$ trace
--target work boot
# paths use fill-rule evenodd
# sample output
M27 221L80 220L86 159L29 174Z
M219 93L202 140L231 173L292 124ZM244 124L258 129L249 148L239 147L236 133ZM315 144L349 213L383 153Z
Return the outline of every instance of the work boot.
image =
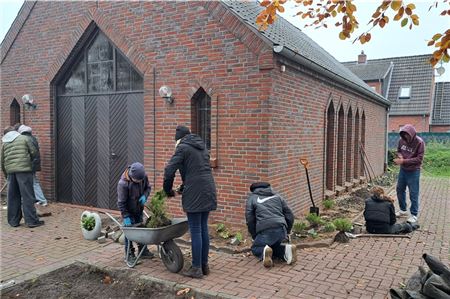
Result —
M145 248L141 255L141 258L146 259L150 259L154 258L154 254L147 249L149 248Z
M287 244L286 246L285 244L285 253L284 258L286 261L288 265L295 263L297 259L297 256L296 245Z
M202 271L203 275L208 275L210 274L210 270L208 264L204 264L203 266L202 264Z
M272 248L267 245L264 247L263 254L263 263L264 267L269 268L273 266L273 262L272 257L273 252Z
M183 272L182 274L185 276L187 276L193 278L202 278L203 276L202 269L198 267L195 267L191 266L188 270Z
M136 260L136 255L135 257L134 253L130 253L125 261L126 263L130 265L134 264Z

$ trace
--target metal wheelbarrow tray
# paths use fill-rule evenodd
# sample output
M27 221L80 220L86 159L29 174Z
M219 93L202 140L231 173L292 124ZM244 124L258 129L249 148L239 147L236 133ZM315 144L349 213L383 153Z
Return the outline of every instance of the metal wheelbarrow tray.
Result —
M176 273L182 269L184 264L184 259L180 247L172 240L182 236L188 231L188 223L187 218L172 218L172 224L164 227L155 228L137 227L123 226L112 216L108 212L104 212L119 225L125 236L129 241L146 245L157 245L159 255L167 269L171 272ZM128 263L128 258L131 252L130 247L130 242L128 244L125 256L125 260L128 267L133 268L138 262L143 252L147 246L143 246L133 263Z

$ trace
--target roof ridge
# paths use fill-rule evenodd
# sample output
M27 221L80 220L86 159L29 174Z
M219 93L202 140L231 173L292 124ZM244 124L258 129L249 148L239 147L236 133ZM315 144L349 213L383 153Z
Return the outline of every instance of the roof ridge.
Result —
M414 55L398 56L382 58L371 59L367 59L367 62L379 61L383 60L396 59L404 58L417 57L423 57L427 56L431 57L433 55L431 54L420 54L418 55ZM350 63L357 62L357 60L353 60L351 61L344 61L340 63Z

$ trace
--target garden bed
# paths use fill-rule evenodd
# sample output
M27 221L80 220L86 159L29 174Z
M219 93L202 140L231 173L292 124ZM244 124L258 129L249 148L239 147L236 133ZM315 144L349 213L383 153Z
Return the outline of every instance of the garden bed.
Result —
M1 291L1 298L69 298L73 299L96 298L192 298L200 299L203 298L221 298L219 294L208 294L195 291L189 288L172 283L146 277L139 276L137 273L130 270L111 270L101 269L94 266L78 262L40 276L35 279L26 281Z

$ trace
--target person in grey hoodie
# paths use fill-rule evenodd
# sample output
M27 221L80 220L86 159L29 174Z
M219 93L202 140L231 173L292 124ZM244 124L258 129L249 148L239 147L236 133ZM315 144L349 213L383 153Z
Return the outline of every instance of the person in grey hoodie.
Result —
M20 134L13 127L9 127L4 130L4 135L2 139L1 160L1 167L4 175L7 179L8 183L8 204L7 217L9 225L13 227L19 226L22 218L22 209L25 222L28 227L36 227L44 224L44 221L40 221L37 215L36 210L34 205L35 201L35 197L33 187L32 161L35 157L36 153L36 149L29 138Z
M36 153L35 157L32 162L33 182L33 187L37 203L43 206L47 206L48 204L47 200L44 195L38 178L35 172L41 171L41 164L39 144L36 137L32 133L31 127L24 125L20 125L17 130L21 134L29 137L36 149Z
M416 223L419 211L420 171L425 151L425 143L421 138L417 136L414 126L407 124L400 129L400 139L398 143L397 153L398 157L394 161L400 168L396 190L398 200L400 209L396 214L397 217L408 216L406 200L406 186L409 189L411 205L410 210L411 215L406 222Z
M251 248L252 252L258 259L263 261L263 265L268 268L273 266L272 256L274 256L286 261L288 265L296 262L296 246L289 244L285 245L281 244L288 236L292 228L294 221L294 216L283 197L273 191L269 183L263 182L252 183L250 187L251 193L248 198L246 204L246 213L245 213L248 230L254 240Z

